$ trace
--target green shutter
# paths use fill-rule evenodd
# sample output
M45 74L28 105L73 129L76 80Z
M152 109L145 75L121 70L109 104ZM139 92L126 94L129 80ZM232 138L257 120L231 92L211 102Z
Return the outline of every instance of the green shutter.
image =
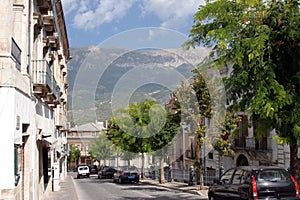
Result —
M19 158L18 151L18 147L15 146L14 149L14 167L15 181L15 185L16 187L19 181L20 177L20 176L18 172L19 160L18 156Z
M17 176L18 168L18 151L17 147L14 147L14 172L15 176Z

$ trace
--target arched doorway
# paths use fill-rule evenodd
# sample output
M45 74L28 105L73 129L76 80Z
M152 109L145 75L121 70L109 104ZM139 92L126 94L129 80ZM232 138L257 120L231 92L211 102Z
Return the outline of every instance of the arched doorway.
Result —
M239 155L236 162L236 166L248 166L249 165L248 160L246 157L246 155L245 157L242 153L241 155Z

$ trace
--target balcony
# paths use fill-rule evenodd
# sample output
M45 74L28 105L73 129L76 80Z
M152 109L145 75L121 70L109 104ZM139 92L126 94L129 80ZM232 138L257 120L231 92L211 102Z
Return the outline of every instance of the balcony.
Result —
M60 87L58 86L54 76L52 76L52 86L50 91L44 99L50 106L51 107L56 107L60 102Z
M61 99L60 97L61 102L66 102L67 98L67 94L65 92L61 92Z
M49 65L47 61L45 60L34 60L32 61L33 67L33 87L34 93L39 95L39 96L43 98L47 97L48 93L51 92L53 83L52 82L52 73Z
M48 14L48 11L52 9L51 0L37 0L37 5L42 15L43 14Z
M254 139L256 138L250 137L240 137L240 138L235 140L232 145L232 148L236 150L240 149L245 150L263 150L268 151L272 149L272 138L263 138L259 140Z
M58 36L47 36L49 43L49 47L50 45L51 50L56 51L59 47L59 45ZM56 34L55 34L53 35L58 35Z
M44 28L46 32L46 36L53 36L53 34L55 30L54 17L49 15L45 15L44 14L43 19Z
M58 103L59 105L60 99L60 87L58 86L54 76L53 77L52 72L48 63L46 60L33 60L33 87L34 93L38 95L42 98L43 98L45 102L49 104L52 107L56 107Z
M66 130L67 122L68 124L67 119L67 115L66 111L60 110L61 111L57 114L56 119L56 126L60 128L62 130Z

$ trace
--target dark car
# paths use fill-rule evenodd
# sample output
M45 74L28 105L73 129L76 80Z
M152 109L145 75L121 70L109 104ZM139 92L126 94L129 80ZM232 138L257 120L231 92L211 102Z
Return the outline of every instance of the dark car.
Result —
M125 182L134 182L138 183L140 178L140 173L138 169L134 166L125 166L117 168L115 173L114 174L114 182L122 183Z
M114 167L108 166L104 166L101 168L100 169L98 173L98 179L107 178L113 178L114 174L116 170Z
M89 166L90 172L90 174L97 174L98 172L98 167L95 165L91 165Z
M290 200L299 199L299 188L297 183L294 177L288 173L288 171L284 169L279 167L263 166L242 166L240 167L232 168L228 170L223 174L219 180L215 180L215 184L209 187L208 196L210 200L216 200L220 199L225 200L247 200L266 199L264 200L274 199L278 200L281 199Z

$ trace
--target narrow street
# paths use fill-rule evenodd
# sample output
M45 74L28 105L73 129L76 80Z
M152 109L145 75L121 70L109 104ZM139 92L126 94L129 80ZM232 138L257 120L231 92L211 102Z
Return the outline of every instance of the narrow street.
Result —
M90 199L88 200L98 199L96 200L119 199L135 200L142 199L162 199L160 200L183 199L189 200L196 199L201 199L199 195L197 195L181 192L174 190L144 183L129 183L119 184L115 183L110 179L98 179L97 176L93 175L89 178L85 178L77 179L75 175L73 175L74 182L78 197L81 200ZM201 198L206 200L207 198Z

